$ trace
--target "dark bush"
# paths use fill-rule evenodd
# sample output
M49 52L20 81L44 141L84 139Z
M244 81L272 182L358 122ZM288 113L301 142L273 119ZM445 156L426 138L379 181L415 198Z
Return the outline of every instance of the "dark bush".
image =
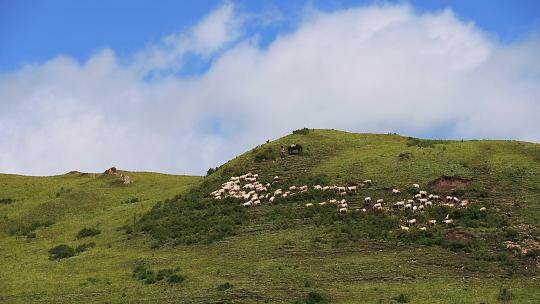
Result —
M184 281L185 281L185 277L181 275L177 274L173 274L168 278L167 282L170 283L174 284L181 283Z
M26 235L27 239L35 239L37 236L35 232L31 232L27 234Z
M329 300L327 299L319 293L317 292L309 292L304 298L300 300L297 300L293 303L298 304L320 304L329 303Z
M393 299L398 303L409 303L410 300L408 296L402 293L400 294L396 297Z
M100 234L102 232L98 229L94 228L83 228L77 233L76 238L78 239L82 238L95 236Z
M409 152L403 152L398 155L399 160L406 160L410 159L412 154Z
M448 140L438 140L424 139L420 139L412 137L408 137L407 144L407 146L417 146L423 148L431 148L435 147L436 144L442 144L442 145L452 142Z
M274 153L274 151L271 147L267 147L260 151L255 154L255 160L256 162L260 162L268 160L275 160L276 158L276 153Z
M78 245L75 249L75 251L77 254L88 250L89 249L95 247L96 244L93 242L89 242L91 243L86 243Z
M301 129L294 130L293 129L292 134L302 135L306 135L309 134L309 129L307 128L303 128Z
M228 282L221 284L217 286L217 290L220 291L228 290L229 289L233 288L233 285Z
M161 281L162 280L167 279L174 274L174 270L172 269L160 269L157 274L156 279L157 281Z
M10 204L14 202L14 200L10 198L0 198L0 204Z
M129 203L136 203L140 201L141 200L137 197L131 197L127 199L122 203L128 204Z
M67 245L63 244L51 248L48 252L50 261L51 260L57 260L67 258L74 256L76 255L75 249Z
M218 167L214 168L210 168L208 169L206 174L207 176L212 174L217 171Z
M9 232L10 232L11 235L28 235L28 234L33 232L38 229L44 227L48 227L54 224L54 222L52 221L37 221L33 222L28 225L20 225L14 228L11 228Z
M497 297L497 300L503 302L508 302L512 300L512 295L508 290L507 288L501 288Z

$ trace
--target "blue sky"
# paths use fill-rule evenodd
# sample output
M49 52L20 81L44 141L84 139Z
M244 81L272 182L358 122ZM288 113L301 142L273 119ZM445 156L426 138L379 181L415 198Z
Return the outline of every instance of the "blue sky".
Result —
M0 1L0 172L47 175L74 170L100 172L111 166L132 170L155 171L184 174L200 174L260 144L304 127L334 129L356 132L397 133L408 136L457 139L510 139L540 142L540 1L340 1L97 1Z
M16 1L0 0L0 71L12 71L26 63L42 62L60 54L68 55L81 60L86 60L97 50L105 47L114 49L120 56L129 54L149 43L157 41L163 36L189 27L222 2L202 0L194 1L175 1L171 0L157 1L126 0L104 1L71 1L67 0L37 1L20 0ZM505 43L526 37L529 33L540 29L540 0L473 0L442 1L438 0L409 1L418 11L451 8L461 19L473 22L483 29L492 33ZM321 10L329 11L374 3L404 3L404 1L349 1L344 0L322 1L244 1L233 1L240 10L255 13L274 10L283 15L282 22L271 27L258 29L262 36L263 41L271 41L277 34L294 28L297 17L306 6L313 6Z

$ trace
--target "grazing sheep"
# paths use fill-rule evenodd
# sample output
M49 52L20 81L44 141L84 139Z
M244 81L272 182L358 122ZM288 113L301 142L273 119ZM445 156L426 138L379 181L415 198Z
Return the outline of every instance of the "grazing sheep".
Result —
M453 199L453 197L451 196L446 196L446 201L452 201Z
M312 207L313 205L313 203L307 203L306 202L305 207Z
M347 213L347 208L340 208L339 211L340 214Z
M302 191L307 190L309 188L307 187L309 186L305 185L298 188L301 192Z
M427 191L419 191L419 194L423 197L427 197Z
M321 189L324 191L328 191L330 188L330 186L325 186Z
M432 199L434 200L438 200L436 201L440 200L440 196L438 195L433 195Z
M275 199L275 196L271 196L273 197L270 197L269 202L271 204L273 204Z
M251 207L252 205L252 203L251 202L247 202L242 204L244 208L245 207Z
M431 201L427 201L425 204L426 207L429 207L427 206L432 207L433 203Z
M405 206L405 209L412 209L412 204L405 204L404 208Z
M414 198L417 199L421 199L422 195L421 197L421 194L418 194L414 195Z
M376 203L380 203L380 204L384 203L384 200L382 199L378 199L377 198Z
M371 201L371 197L367 197L364 199L365 203L370 203Z
M377 204L373 205L373 208L377 209L381 209L382 208L382 204L380 203L375 203Z
M414 204L414 200L409 199L408 201L407 199L407 203L412 204Z
M420 205L419 207L418 205L418 210L421 211L425 208L424 205Z
M395 207L399 208L400 209L404 207L405 203L403 201L399 201L395 203L394 206Z
M413 184L413 186L415 189L419 189L420 188L419 184Z
M428 203L427 202L428 200L424 198L417 200L422 204Z
M363 212L367 212L367 209L366 208L362 208L361 211Z
M346 190L353 192L357 192L357 186L351 186L346 188L348 189Z
M453 222L453 220L451 219L446 219L448 220L443 220L443 223L449 225L447 224L452 224Z
M336 199L332 199L328 201L330 202L329 203L333 204L337 203L337 200Z
M434 226L435 225L437 221L435 220L430 220L429 219L428 224Z
M296 186L290 186L289 189L291 191L296 190Z
M324 188L320 185L316 185L312 187L314 188L312 189L317 190L321 190Z
M259 200L257 200L253 202L253 206L260 206L261 205L261 201Z
M392 189L392 194L397 195L401 193L399 189Z
M405 231L409 231L409 227L403 226L400 225L400 229Z
M363 183L366 184L371 184L372 182L372 180L368 179L369 180L364 180Z
M460 201L460 199L456 197L453 197L453 201L456 203L459 203Z
M417 206L413 206L412 209L413 213L414 212L419 208Z
M326 202L320 202L319 205L322 206L326 205Z
M344 199L343 198L340 202L341 204L346 203L346 200Z
M407 223L409 227L415 225L416 225L416 219L410 219L412 220L408 220Z
M419 230L425 231L428 229L425 227L420 227Z
M275 181L279 181L280 177L279 179L279 176L274 176L273 180Z
M486 211L487 210L486 207L482 207L481 206L480 211Z
M345 192L340 192L338 193L340 197L343 197L347 195L347 193Z
M346 203L342 203L338 205L338 208L347 208L348 206L348 204Z

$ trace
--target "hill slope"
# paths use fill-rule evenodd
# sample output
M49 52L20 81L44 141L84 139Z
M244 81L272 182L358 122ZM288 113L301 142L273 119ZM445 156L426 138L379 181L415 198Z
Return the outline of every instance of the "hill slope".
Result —
M540 233L540 146L535 144L509 141L436 141L407 138L396 135L355 134L328 130L311 130L306 134L290 135L256 148L228 162L206 178L170 176L146 173L128 173L135 181L130 185L120 185L115 176L81 176L77 174L45 178L0 175L0 198L11 198L13 202L0 205L0 249L0 255L5 263L1 302L152 302L252 302L317 303L319 296L333 303L391 302L401 294L413 303L495 303L502 287L507 287L516 303L536 303L540 301L538 289L539 261L537 246ZM276 175L281 179L268 188L272 191L309 184L309 191L251 208L241 208L242 199L212 200L209 194L231 178L248 172L257 173L260 181L271 183ZM437 205L421 213L391 208L391 203L412 197L414 182L431 193L456 196L471 201L470 207L458 209ZM78 245L87 241L74 237L83 227L98 227L102 234L87 239L96 242L96 247L66 259L49 262L47 250L58 244ZM336 193L313 190L315 185L359 185L359 190L346 195L350 212L341 216L334 205L317 206L321 202L337 197ZM182 283L152 282L153 274L131 276L136 266L147 270L172 269L185 278ZM304 154L279 160L279 148L295 142L303 146ZM398 228L411 218L418 219L418 227L425 226L428 219L436 218L440 223L424 231L413 227L407 233ZM385 200L385 210L379 211L364 203L365 196ZM528 251L508 250L506 240ZM440 225L447 214L455 221L450 225ZM395 196L390 192L397 187L403 192ZM306 208L305 203L315 203L314 208ZM360 185L366 179L372 180L371 184ZM142 201L129 203L134 196ZM365 207L367 212L354 211Z

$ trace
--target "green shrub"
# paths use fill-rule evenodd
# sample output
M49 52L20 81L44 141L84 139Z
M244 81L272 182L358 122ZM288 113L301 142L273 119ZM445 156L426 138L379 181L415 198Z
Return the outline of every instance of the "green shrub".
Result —
M139 202L141 200L137 197L131 197L127 199L123 202L124 204L135 203Z
M329 300L324 297L324 296L317 292L312 291L307 294L303 299L295 301L294 303L297 304L322 304L329 303Z
M50 260L56 260L68 258L76 255L75 249L67 245L63 244L55 246L48 251Z
M27 234L26 235L27 239L35 239L37 236L35 232L31 232Z
M83 228L77 233L76 238L78 239L82 238L95 236L100 234L102 232L98 229L94 228Z
M498 295L497 296L497 300L503 302L507 302L511 301L513 296L512 295L508 290L507 288L501 288Z
M0 198L0 204L6 204L4 205L10 204L14 202L14 200L10 198Z
M308 135L309 133L309 129L307 128L303 128L301 129L294 130L293 129L292 134L303 135Z
M75 249L75 251L77 254L88 250L89 249L95 247L96 244L93 242L89 242L91 243L86 243L78 245Z
M167 282L173 284L182 283L186 278L184 276L176 274L172 274L168 279Z
M396 297L393 299L398 303L409 303L410 299L408 296L402 293L400 294Z
M270 160L275 160L276 158L276 154L272 148L271 147L267 147L262 150L257 152L255 155L255 160L256 162L260 162Z
M217 286L217 290L219 291L223 291L233 288L233 285L228 282L221 284Z
M431 148L435 147L436 144L442 144L442 145L452 142L448 140L438 140L424 139L420 139L412 137L408 137L407 144L407 146L417 146L423 148Z
M9 231L11 235L27 235L31 233L40 228L48 227L54 224L54 222L52 221L36 221L34 222L33 222L28 225L20 225L10 229L10 231Z
M162 280L167 279L174 274L174 270L172 269L161 269L157 272L156 279L157 281L161 281Z
M206 174L207 176L212 174L217 171L218 168L217 167L215 168L210 168L208 169Z

